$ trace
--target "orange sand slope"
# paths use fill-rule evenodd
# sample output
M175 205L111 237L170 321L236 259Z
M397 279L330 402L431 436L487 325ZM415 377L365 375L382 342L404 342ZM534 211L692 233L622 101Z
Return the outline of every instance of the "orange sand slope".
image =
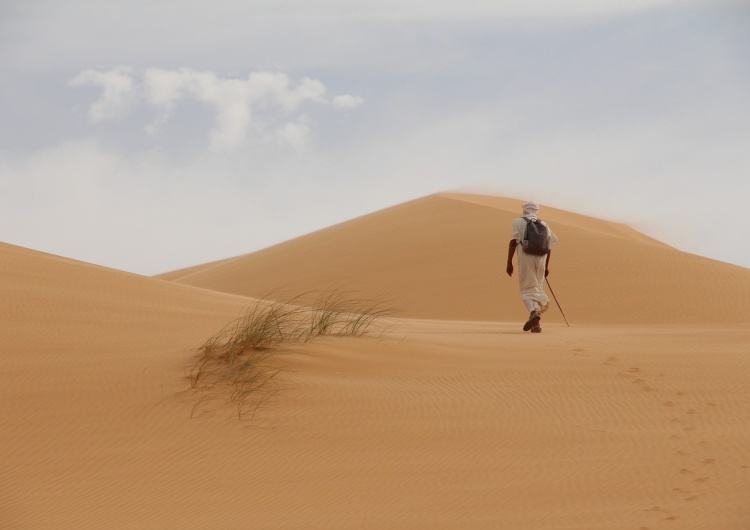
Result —
M440 194L419 199L346 222L254 253L159 275L164 279L228 293L257 297L279 287L296 293L340 284L368 298L391 301L408 318L513 321L523 317L524 310L518 297L516 280L504 274L511 220L519 215L521 201L494 197L459 194ZM625 226L551 208L540 211L561 240L552 255L550 281L568 319L574 323L750 323L750 270L678 251ZM546 322L563 322L555 307L548 314Z
M384 338L323 339L276 353L272 361L284 370L274 383L277 394L249 421L237 421L233 403L197 401L185 377L186 366L203 340L253 301L247 298L121 272L0 243L0 403L0 528L438 528L537 530L570 529L703 529L744 530L750 527L750 450L748 326L678 324L646 325L559 324L546 317L541 336L520 331L513 283L498 285L497 304L510 297L511 322L469 322L470 312L454 320L403 320ZM670 256L732 273L740 287L748 271L681 254L621 227L551 210L562 241L573 246L576 232L630 245L632 257ZM437 221L452 210L434 204L451 205L478 218L501 210L476 203L498 199L434 197L406 205L379 214L425 238L431 230L418 231L412 209L415 204ZM453 292L456 307L475 311L461 294L473 269L460 266L448 274L439 260L429 268L414 261L403 273L404 288L424 274L441 274L446 283L432 300L446 312L451 309L444 293ZM389 232L390 245L370 216L353 221L371 229L371 246L409 249L398 230ZM352 257L325 268L319 264L308 269L347 278ZM341 249L345 224L312 236ZM597 301L598 291L579 289L579 314ZM577 256L559 249L559 290L565 290L563 267ZM654 299L677 299L669 283L651 293ZM279 261L265 274L303 269ZM438 238L430 244L414 239L412 247L445 247ZM413 297L412 311L429 309L424 299ZM620 254L620 246L612 243L609 262ZM303 239L285 244L313 250ZM369 278L357 287L377 285Z

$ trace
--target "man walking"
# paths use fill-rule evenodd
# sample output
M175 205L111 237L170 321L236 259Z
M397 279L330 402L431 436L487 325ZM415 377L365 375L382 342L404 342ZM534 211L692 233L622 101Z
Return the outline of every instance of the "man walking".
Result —
M534 333L540 333L542 329L540 325L541 315L548 307L549 299L544 290L544 280L549 273L549 265L552 248L558 239L546 223L537 219L539 205L534 201L529 201L522 205L522 217L517 218L513 221L509 245L506 272L511 277L514 271L513 257L518 248L518 274L521 299L529 313L529 318L523 327L523 331L530 331Z

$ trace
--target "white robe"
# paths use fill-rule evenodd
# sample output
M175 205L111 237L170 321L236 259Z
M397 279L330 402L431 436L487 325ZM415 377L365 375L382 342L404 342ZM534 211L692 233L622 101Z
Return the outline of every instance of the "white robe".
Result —
M511 239L517 241L518 269L517 269L521 299L529 311L536 310L543 313L548 308L549 299L544 290L545 271L547 255L539 256L525 253L521 244L525 233L527 221L523 218L516 218L513 222L511 232ZM541 221L548 228L548 245L551 250L558 240L547 223Z

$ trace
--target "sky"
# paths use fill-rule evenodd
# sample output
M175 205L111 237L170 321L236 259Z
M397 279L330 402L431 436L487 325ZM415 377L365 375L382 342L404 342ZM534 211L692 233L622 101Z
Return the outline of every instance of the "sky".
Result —
M357 0L131 0L0 0L0 241L139 274L151 275L255 251L377 210L437 192L456 190L535 200L542 204L627 224L681 250L750 268L750 245L746 244L750 195L750 6L745 0L503 0ZM497 227L500 249L509 236L509 227Z

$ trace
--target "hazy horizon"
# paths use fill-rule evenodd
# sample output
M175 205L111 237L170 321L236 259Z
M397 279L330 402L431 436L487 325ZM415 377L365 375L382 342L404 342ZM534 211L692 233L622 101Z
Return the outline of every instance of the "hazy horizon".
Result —
M624 223L678 249L750 268L750 249L736 244L734 233L749 226L740 207L750 199L750 153L750 8L740 2L661 0L556 3L552 2L412 2L407 6L384 0L316 2L219 1L206 8L167 0L132 7L88 0L60 3L9 1L0 6L0 60L6 79L0 90L0 131L1 241L140 274L155 274L253 251L414 198L451 189L536 200L545 205ZM498 227L498 246L506 243L508 227Z

